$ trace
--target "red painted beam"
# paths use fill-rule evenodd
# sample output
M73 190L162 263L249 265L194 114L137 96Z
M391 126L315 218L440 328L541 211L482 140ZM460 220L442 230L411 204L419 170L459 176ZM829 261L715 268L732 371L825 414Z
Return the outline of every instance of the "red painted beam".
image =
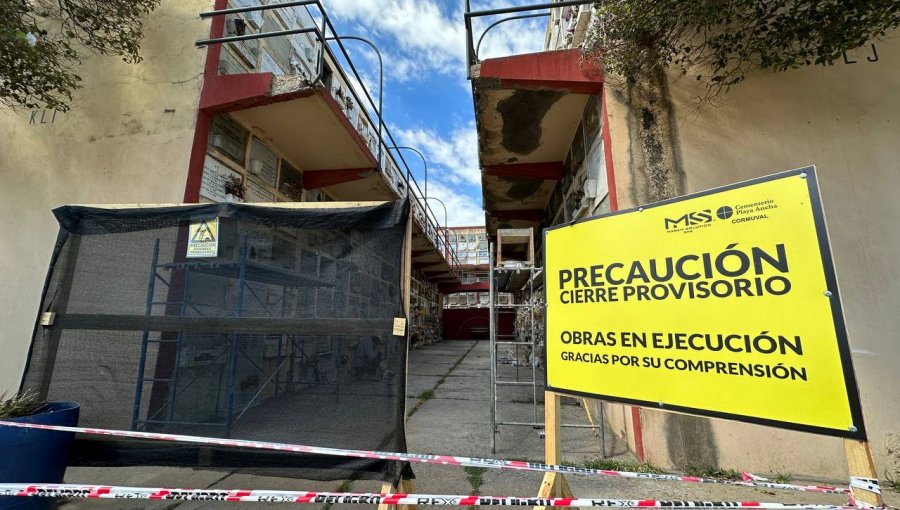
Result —
M639 462L645 462L646 459L642 431L642 421L640 408L635 406L631 406L631 411L633 423L633 429L635 445L635 455Z
M369 168L358 168L354 169L347 169L303 171L303 189L315 189L358 180L374 175L374 170Z
M485 175L498 177L549 180L561 180L564 175L564 164L560 161L550 161L552 162L490 165L484 167L484 171Z
M545 211L541 209L520 209L518 210L494 210L488 211L488 214L497 219L504 220L513 220L532 221L539 222L545 217Z
M216 44L207 47L204 68L203 85L201 89L198 105L197 118L191 152L188 165L183 202L188 203L199 202L199 192L203 170L203 165L206 155L208 140L212 119L211 115L203 112L199 105L203 103L204 97L210 93L207 83L217 75L222 45ZM222 37L224 32L225 16L218 16L211 19L210 38ZM227 0L214 0L214 10L224 9L227 5Z
M601 94L602 126L602 130L608 186L609 200L611 211L618 211L617 191L615 179L615 173L613 160L613 156L611 150L612 146L606 97L606 88Z
M596 94L600 92L603 79L602 70L590 60L582 60L580 50L576 49L562 50L518 55L484 60L481 64L479 74L475 81L476 85L489 88L538 89L560 90L580 94Z
M489 292L489 282L475 282L477 283L464 284L460 283L440 284L438 286L440 292L447 294L461 292Z
M246 74L222 75L215 74L206 78L199 106L201 110L210 113L233 111L248 103L255 103L260 97L269 97L272 73L248 73Z

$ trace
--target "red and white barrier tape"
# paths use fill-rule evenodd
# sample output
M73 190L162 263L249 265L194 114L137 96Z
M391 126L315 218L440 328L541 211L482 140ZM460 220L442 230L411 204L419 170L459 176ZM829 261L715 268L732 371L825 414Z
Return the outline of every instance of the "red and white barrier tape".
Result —
M676 481L799 491L806 492L840 494L850 494L850 488L817 485L813 486L776 483L765 481L748 474L743 481L713 479L690 476L606 470L519 461L451 456L356 450L245 440L105 429L60 426L13 422L0 420L0 426L9 426L23 428L36 429L151 440L194 443L212 445L349 457L448 465L502 469L520 471L548 472L669 481Z
M745 501L732 502L702 501L604 499L582 498L544 498L410 494L347 493L270 490L243 490L148 488L71 484L30 484L0 483L0 496L81 498L104 499L186 500L282 503L424 505L449 506L529 506L694 509L721 509L729 508L781 510L858 510L851 506L810 504L792 504Z

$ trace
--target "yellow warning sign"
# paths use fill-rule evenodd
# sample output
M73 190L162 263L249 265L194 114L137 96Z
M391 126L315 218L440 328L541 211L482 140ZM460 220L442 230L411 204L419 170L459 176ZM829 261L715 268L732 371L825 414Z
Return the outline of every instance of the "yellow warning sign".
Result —
M810 167L545 230L547 386L554 391L598 397L609 400L847 437L864 438L865 433L814 169Z
M190 224L189 231L189 237L187 249L187 258L193 258L216 257L218 253L218 244L219 218L211 220L201 220Z

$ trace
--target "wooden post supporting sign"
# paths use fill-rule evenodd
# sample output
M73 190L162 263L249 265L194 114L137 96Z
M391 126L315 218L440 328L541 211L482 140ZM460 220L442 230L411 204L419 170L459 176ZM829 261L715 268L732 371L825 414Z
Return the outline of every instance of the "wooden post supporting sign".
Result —
M853 497L862 505L883 506L876 471L867 439L859 394L815 168L810 166L544 229L544 260L546 304L546 420L547 462L558 462L558 393L715 418L733 420L843 438ZM540 491L543 497L564 489L560 481L548 474ZM753 279L763 285L748 295L737 288ZM721 346L743 338L746 349ZM681 269L695 263L696 272L688 274ZM667 263L668 275L653 272ZM783 287L765 287L779 281Z
M549 464L558 465L561 460L560 449L561 415L561 397L557 392L545 391L544 399L545 417L545 462ZM541 498L560 497L572 497L573 494L569 485L563 474L552 472L547 472L544 477L537 496ZM543 510L549 507L535 507L535 510Z
M871 453L871 450L868 442L851 439L843 439L847 460L849 473L851 477L877 479L877 473ZM883 506L883 500L881 494L860 488L853 487L853 491L854 497L860 501L878 507Z
M407 337L408 333L411 301L410 299L412 258L411 254L412 244L412 208L410 208L402 249L401 272L401 290L404 314L406 319ZM381 493L407 494L413 492L413 480L401 479L397 485L387 482L382 485ZM414 510L418 507L414 505L395 505L379 504L379 510ZM407 360L408 358L408 341L407 343Z

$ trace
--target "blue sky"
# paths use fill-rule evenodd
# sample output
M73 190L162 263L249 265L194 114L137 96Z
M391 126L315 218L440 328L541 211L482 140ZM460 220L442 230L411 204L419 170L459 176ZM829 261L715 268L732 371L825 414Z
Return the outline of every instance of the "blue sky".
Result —
M357 35L372 40L383 54L385 70L384 111L385 121L398 144L415 147L426 156L429 171L428 195L441 199L447 206L450 226L483 225L483 217L471 88L466 76L465 61L465 32L463 20L464 0L323 0L329 15L341 35ZM511 21L491 30L482 43L481 58L538 51L542 49L546 18ZM351 41L344 43L373 98L377 97L378 71L376 57L365 44ZM471 0L472 10L483 10L535 2L519 0ZM421 187L424 181L421 160L413 153L405 150L404 155ZM476 39L486 25L500 18L477 20L474 28ZM438 202L432 201L431 206L439 220L443 222L443 209Z

